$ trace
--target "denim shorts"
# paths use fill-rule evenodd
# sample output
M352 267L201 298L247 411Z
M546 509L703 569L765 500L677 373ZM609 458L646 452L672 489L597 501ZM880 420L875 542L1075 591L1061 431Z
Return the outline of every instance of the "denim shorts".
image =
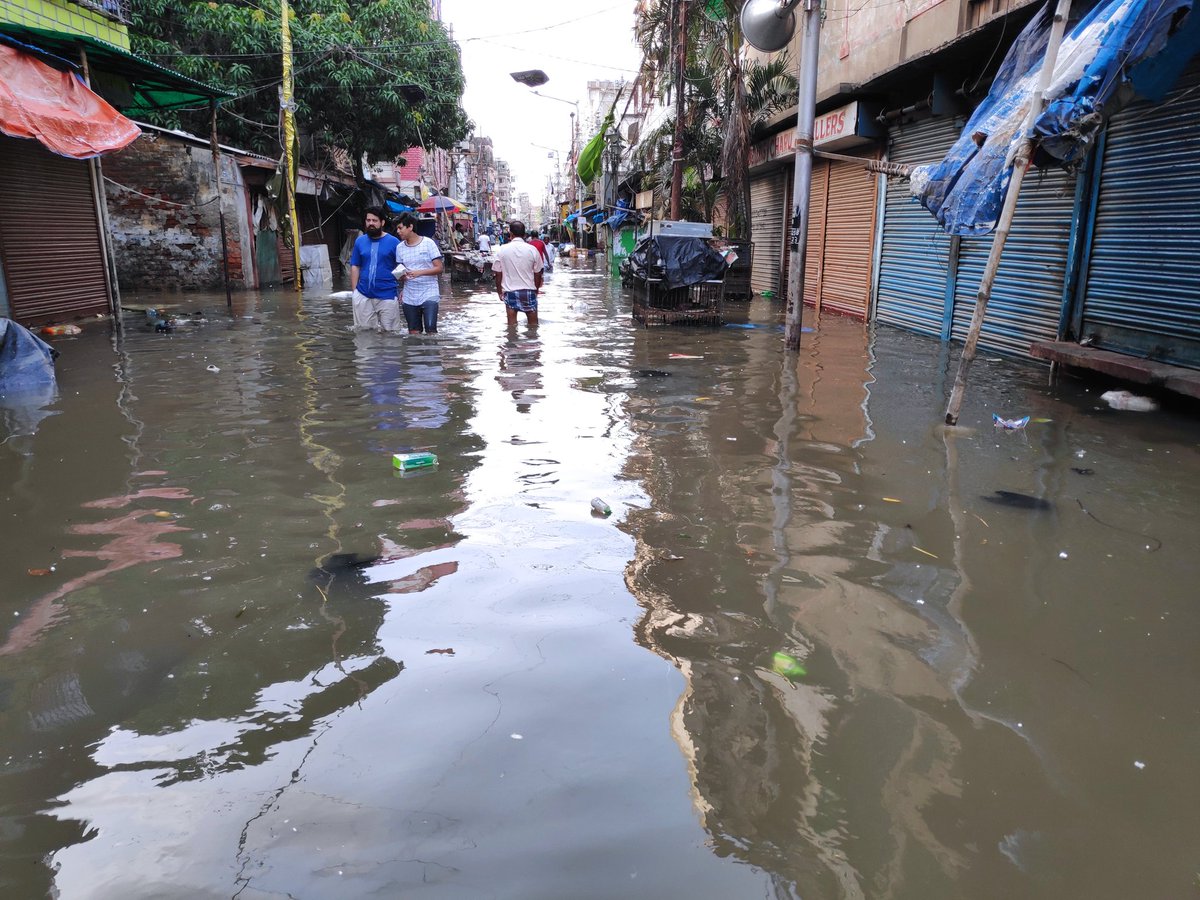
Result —
M523 289L515 291L506 291L504 301L506 306L515 311L530 313L537 312L537 300L538 292L534 290Z

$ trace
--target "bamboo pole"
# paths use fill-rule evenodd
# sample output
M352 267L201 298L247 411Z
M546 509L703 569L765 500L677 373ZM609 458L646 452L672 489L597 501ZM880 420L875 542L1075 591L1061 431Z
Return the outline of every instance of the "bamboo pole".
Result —
M296 291L303 289L300 263L301 239L295 198L297 179L295 152L296 136L293 59L288 0L281 0L281 42L283 73L281 104L283 114L284 148L286 164L286 183L289 217L293 248L294 282Z
M685 80L687 49L687 8L688 0L677 0L677 6L679 22L679 35L677 47L677 77L676 84L674 136L672 151L672 171L670 205L670 218L675 221L680 220L682 213L682 191L685 97Z
M945 424L956 426L965 393L966 383L970 367L975 357L979 336L1005 244L1010 230L1024 176L1032 158L1034 147L1032 128L1044 108L1046 91L1052 77L1070 9L1071 0L1058 0L1044 57L1039 75L1038 85L1022 127L1022 138L1014 159L1012 175L985 270L979 287L974 311L945 416Z

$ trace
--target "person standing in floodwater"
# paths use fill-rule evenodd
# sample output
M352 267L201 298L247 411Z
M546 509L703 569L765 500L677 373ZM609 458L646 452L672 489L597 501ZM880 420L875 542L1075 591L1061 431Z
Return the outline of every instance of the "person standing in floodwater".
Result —
M416 228L418 221L411 213L402 213L397 220L396 233L400 240L396 253L397 262L406 268L398 275L402 285L402 308L409 334L436 334L439 303L440 298L438 277L444 270L444 262L441 250L434 241L417 233Z
M538 323L538 311L537 297L543 281L543 254L524 240L525 228L523 221L515 220L508 224L511 240L500 248L495 254L492 265L497 291L505 305L508 325L513 327L517 322L518 312L525 312L529 327L536 327Z
M364 214L364 234L356 238L350 258L354 329L359 330L399 331L398 283L393 273L397 263L396 251L400 243L399 238L385 232L385 215L380 207L369 207Z

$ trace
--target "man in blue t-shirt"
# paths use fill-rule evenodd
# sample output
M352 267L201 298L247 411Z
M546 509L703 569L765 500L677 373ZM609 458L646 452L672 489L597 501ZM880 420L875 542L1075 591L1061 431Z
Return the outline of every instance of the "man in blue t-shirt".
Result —
M393 271L397 265L396 251L400 240L385 231L385 215L380 207L370 207L365 212L364 224L366 233L356 239L350 259L353 290L353 309L354 329L361 330L400 331L400 313L398 299L398 283Z

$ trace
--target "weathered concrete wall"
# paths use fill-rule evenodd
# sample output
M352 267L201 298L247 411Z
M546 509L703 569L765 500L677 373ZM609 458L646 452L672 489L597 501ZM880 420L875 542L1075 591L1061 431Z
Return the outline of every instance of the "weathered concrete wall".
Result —
M1001 0L985 3L968 0L843 0L826 0L821 35L818 99L832 97L842 92L844 87L861 85L905 63L930 53L991 20L1028 5L1035 0ZM803 30L799 21L788 55L792 61L799 60ZM765 55L751 50L751 55L761 58Z
M218 209L210 148L148 130L125 150L103 157L105 188L121 290L224 290ZM255 286L245 189L236 160L222 155L221 207L224 211L231 283L236 288Z

